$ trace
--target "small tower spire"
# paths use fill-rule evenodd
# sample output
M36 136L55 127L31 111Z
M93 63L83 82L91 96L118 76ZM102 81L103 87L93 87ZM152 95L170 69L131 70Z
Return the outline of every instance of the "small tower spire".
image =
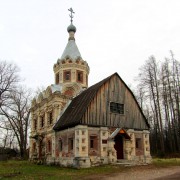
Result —
M71 19L70 20L71 24L67 27L67 30L69 34L69 40L75 40L74 35L76 31L76 28L73 24L73 16L74 18L73 13L75 13L71 7L70 9L67 10L71 12L70 13L69 15Z

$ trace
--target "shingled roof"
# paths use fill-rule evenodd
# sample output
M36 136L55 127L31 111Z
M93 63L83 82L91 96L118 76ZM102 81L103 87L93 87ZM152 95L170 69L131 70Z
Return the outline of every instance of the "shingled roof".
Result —
M115 75L117 75L121 80L129 91L130 91L136 102L138 107L145 119L147 126L150 127L145 116L144 115L139 105L136 100L135 96L134 95L127 85L125 83L120 77L118 74L119 73L115 73L110 76L106 78L98 83L90 87L74 98L70 104L62 115L56 123L53 129L57 131L60 130L76 126L81 124L81 120L89 105L93 99L96 95L101 86L109 80Z
M53 129L56 130L64 129L70 127L72 127L81 123L81 119L86 110L88 106L91 101L95 96L100 87L111 78L114 74L110 76L96 84L90 87L86 90L81 93L81 94L74 98L68 107L60 118L55 125Z

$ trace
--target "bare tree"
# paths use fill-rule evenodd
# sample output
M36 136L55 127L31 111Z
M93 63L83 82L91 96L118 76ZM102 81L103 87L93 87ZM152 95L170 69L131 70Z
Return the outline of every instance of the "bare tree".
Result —
M8 63L5 61L0 61L0 106L4 105L8 99L11 92L13 92L16 88L17 83L21 80L20 79L18 75L19 70L17 66L16 65L12 63Z
M31 92L25 88L23 87L19 87L15 92L11 92L10 97L9 95L8 103L0 108L0 114L4 116L7 120L10 126L10 129L13 131L18 143L20 150L21 157L25 157L26 156L26 152L28 135L29 120L30 112L30 99Z
M160 99L160 94L159 79L158 74L159 76L158 65L154 56L151 56L140 69L140 73L138 77L138 79L140 82L140 84L138 86L138 90L139 92L143 92L143 96L145 96L145 93L147 98L148 96L149 101L150 102L148 102L151 109L152 115L154 121L153 126L154 126L153 133L155 133L156 139L160 140L156 142L157 150L159 146L159 148L164 154L164 145L163 130L163 126L161 114Z
M165 153L171 153L180 152L180 63L174 58L174 54L170 50L171 58L169 59L167 58L162 62L157 63L155 57L151 56L140 69L139 75L137 79L139 82L137 90L137 96L140 104L148 119L149 116L151 126L151 133L150 140L153 153L161 153L162 156Z
M0 145L4 148L8 147L9 148L13 148L13 145L17 144L17 141L15 139L15 135L13 131L9 122L5 116L1 116L0 118L0 122L1 136L0 134L2 141L1 139L1 144L3 145Z
M14 140L14 135L16 138L20 149L21 155L23 158L26 154L26 149L27 143L29 122L29 118L30 112L29 113L30 103L30 91L25 88L19 87L20 78L18 74L19 70L19 69L15 64L6 62L7 61L0 61L0 126L1 130L3 129L4 136L4 140L3 142L4 146L7 146L7 144L12 145L12 141Z

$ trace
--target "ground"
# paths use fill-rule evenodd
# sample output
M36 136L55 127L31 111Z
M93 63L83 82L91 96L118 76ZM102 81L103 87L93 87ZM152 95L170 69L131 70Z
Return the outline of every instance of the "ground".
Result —
M87 177L86 176L86 180L168 180L172 179L175 180L179 180L180 178L180 166L166 167L166 168L150 166L144 167L146 166L137 166L139 167L129 168L127 170L120 173L111 174L99 175L95 175Z
M48 179L53 180L59 179L68 180L75 180L79 179L86 180L99 180L97 179L106 180L117 180L121 179L130 180L150 180L148 179L167 180L172 179L176 180L180 179L180 159L154 159L152 165L127 167L114 165L109 165L103 166L84 169L63 168L58 166L49 166L33 164L28 161L14 161L0 162L0 179L26 179L31 180L38 179L44 180Z

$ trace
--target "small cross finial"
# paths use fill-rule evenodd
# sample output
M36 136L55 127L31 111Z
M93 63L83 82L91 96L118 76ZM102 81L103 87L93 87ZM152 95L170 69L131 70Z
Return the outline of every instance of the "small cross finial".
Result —
M75 13L71 7L70 9L67 10L71 12L72 13L68 16L70 16L71 20L70 20L72 24L73 20L73 16L74 18L73 13Z

